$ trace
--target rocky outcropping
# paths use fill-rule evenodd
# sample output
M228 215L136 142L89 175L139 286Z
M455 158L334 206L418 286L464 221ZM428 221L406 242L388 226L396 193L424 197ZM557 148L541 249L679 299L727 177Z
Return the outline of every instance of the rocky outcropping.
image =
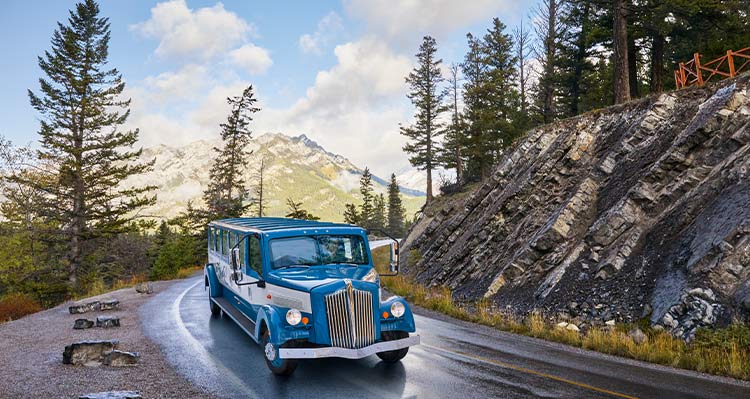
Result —
M441 198L426 209L403 243L402 269L426 285L444 285L452 289L457 299L477 300L483 298L521 313L536 309L577 319L584 324L599 324L611 320L630 322L646 317L677 335L690 338L698 327L728 323L733 317L747 318L750 307L750 81L747 75L711 86L667 93L536 128L501 159L492 176L467 195Z

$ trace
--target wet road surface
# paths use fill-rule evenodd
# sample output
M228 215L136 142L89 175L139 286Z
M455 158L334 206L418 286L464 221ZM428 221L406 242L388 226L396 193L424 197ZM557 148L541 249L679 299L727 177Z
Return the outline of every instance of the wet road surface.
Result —
M415 317L422 344L411 348L401 363L391 365L383 363L375 355L359 360L329 359L301 361L295 373L289 378L275 377L266 367L260 347L227 316L212 319L201 276L176 283L142 306L140 311L146 335L160 345L171 363L192 382L219 397L234 398L273 398L277 397L334 398L385 398L398 397L421 398L679 398L750 398L750 384L603 355L499 331L463 322L430 312L417 310Z

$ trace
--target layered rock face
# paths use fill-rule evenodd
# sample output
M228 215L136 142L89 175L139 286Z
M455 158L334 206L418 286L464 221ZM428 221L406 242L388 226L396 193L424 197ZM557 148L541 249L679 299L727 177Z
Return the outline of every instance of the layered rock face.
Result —
M698 327L727 323L736 317L747 318L750 307L750 79L747 75L712 86L673 92L587 114L534 129L499 161L492 176L467 195L441 198L428 208L403 243L402 269L426 285L447 285L458 299L485 299L520 313L538 309L554 315L563 312L586 323L603 323L610 320L633 321L645 317L676 334L689 339Z

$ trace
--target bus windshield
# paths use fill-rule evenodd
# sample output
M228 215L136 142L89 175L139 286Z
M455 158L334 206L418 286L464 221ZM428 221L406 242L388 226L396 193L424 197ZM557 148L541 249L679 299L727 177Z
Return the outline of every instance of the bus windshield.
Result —
M271 265L273 269L292 267L306 267L319 265L336 264L364 265L369 263L365 243L362 237L357 235L318 235L314 236L304 236L270 239L270 253Z

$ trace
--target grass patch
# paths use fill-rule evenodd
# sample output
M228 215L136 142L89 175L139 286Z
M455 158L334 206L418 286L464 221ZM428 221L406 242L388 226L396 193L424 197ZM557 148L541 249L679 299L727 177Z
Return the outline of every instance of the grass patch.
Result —
M451 291L445 287L426 287L413 281L410 276L402 274L394 277L381 277L381 285L392 293L406 298L409 302L427 309L440 312L458 319L472 322L514 333L543 339L603 353L702 372L748 380L750 376L750 326L737 321L725 328L698 330L693 341L688 343L665 332L656 330L642 323L635 325L618 325L613 328L593 328L579 332L557 327L554 321L537 312L522 317L494 309L488 301L482 300L474 303L458 304L453 300ZM373 250L373 261L379 272L387 272L389 260L388 247ZM627 332L636 327L642 328L647 338L641 342L636 342Z

